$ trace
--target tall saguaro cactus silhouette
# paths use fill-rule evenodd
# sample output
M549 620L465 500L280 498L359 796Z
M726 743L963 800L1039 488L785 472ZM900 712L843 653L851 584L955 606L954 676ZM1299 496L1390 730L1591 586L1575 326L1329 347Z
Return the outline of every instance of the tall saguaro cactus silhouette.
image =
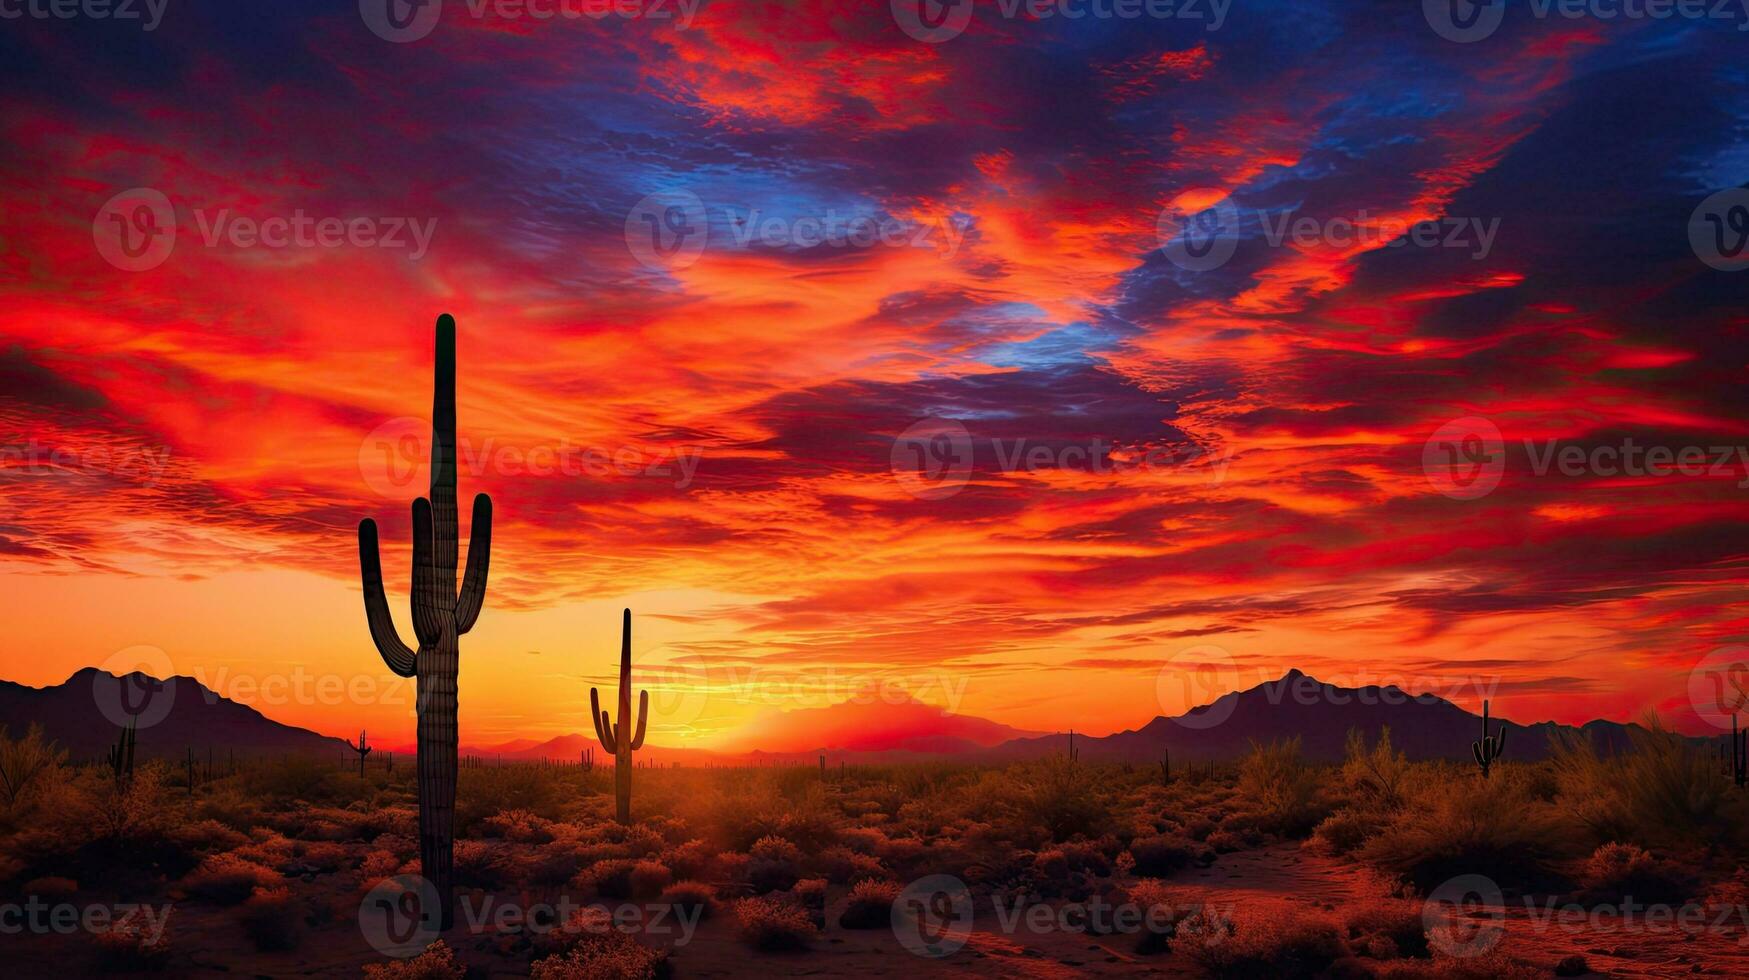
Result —
M356 745L348 740L347 745L358 756L359 768L359 774L362 780L365 774L365 759L371 752L373 748L367 744L366 731L362 728Z
M420 498L412 504L413 561L411 602L418 649L411 649L401 640L390 615L383 585L376 523L367 517L358 527L359 552L367 618L372 638L389 669L401 677L417 677L417 774L422 875L432 883L441 908L441 927L446 930L453 925L453 834L458 742L457 693L459 638L473 627L484 603L489 563L492 514L491 498L482 493L475 497L466 569L457 593L458 546L455 322L447 313L438 318L435 330L435 356L429 498Z
M1484 710L1482 718L1482 739L1472 743L1474 756L1481 770L1482 778L1488 778L1492 764L1500 759L1503 752L1505 729L1503 724L1496 736L1488 735L1489 717L1489 701L1484 699Z
M631 613L627 608L623 614L622 646L619 671L618 710L617 722L611 722L606 712L600 708L597 688L591 687L590 706L598 738L606 751L615 755L615 779L617 818L620 823L629 825L632 759L632 752L644 745L648 716L648 691L640 692L638 712L634 735L631 719L631 677L630 654Z

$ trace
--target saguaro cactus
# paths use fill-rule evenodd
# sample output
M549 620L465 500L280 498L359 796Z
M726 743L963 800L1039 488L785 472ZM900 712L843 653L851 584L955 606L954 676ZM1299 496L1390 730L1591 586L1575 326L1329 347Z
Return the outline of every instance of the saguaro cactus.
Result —
M1078 757L1074 742L1074 733L1072 728L1068 732L1068 758L1071 763L1078 761Z
M1488 736L1490 702L1484 699L1484 710L1482 718L1482 740L1472 743L1474 757L1479 766L1484 779L1488 778L1492 764L1500 759L1503 752L1505 729L1503 724L1496 736Z
M1731 763L1730 774L1736 786L1741 790L1749 781L1749 730L1738 731L1736 712L1732 716L1732 732L1730 736L1731 752Z
M134 769L135 747L136 734L134 717L130 717L127 725L121 729L117 743L108 750L107 763L117 784L124 784L132 780Z
M1169 750L1163 750L1162 757L1160 764L1162 779L1162 785L1170 785L1171 779L1170 757Z
M600 708L597 688L592 687L590 693L591 712L598 738L606 751L615 755L615 785L618 822L625 824L630 823L630 804L632 752L643 746L648 718L648 691L640 692L638 712L634 735L631 719L631 678L630 653L631 613L627 608L623 614L622 648L620 661L617 722L610 722L607 713Z
M366 739L366 731L361 729L360 736L356 744L347 742L349 748L358 755L359 773L361 780L365 774L365 763L366 757L372 751L372 747L368 746Z
M417 678L417 760L421 871L433 886L441 908L441 928L453 925L453 836L457 757L457 680L459 665L459 637L472 629L483 606L489 567L492 503L485 493L475 496L466 570L457 592L458 550L455 323L448 314L438 317L435 330L435 357L429 498L420 498L412 504L413 563L411 604L418 647L416 652L401 640L391 618L384 591L375 521L367 518L359 524L358 539L366 612L371 635L385 663L396 675Z

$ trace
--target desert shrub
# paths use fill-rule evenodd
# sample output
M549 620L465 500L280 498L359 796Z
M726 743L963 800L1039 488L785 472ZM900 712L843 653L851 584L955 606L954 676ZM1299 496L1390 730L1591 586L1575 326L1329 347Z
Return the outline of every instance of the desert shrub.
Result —
M457 834L473 834L483 832L487 826L487 820L502 813L518 811L550 820L560 817L560 790L564 783L550 777L548 773L534 766L487 766L459 769L455 814Z
M108 930L95 933L92 938L98 952L99 961L109 969L117 971L138 971L159 969L169 960L171 950L168 924L172 909L166 905L158 919L152 920L153 913L149 906L142 906L127 913L113 922Z
M834 846L824 850L810 863L813 868L833 883L844 884L861 878L882 876L886 871L877 857L859 853L842 846Z
M1680 735L1665 730L1656 715L1649 715L1643 727L1629 728L1632 751L1601 759L1585 734L1564 733L1552 740L1552 762L1562 802L1591 830L1598 842L1621 841L1647 845L1697 846L1723 834L1730 783L1707 753Z
M192 851L207 853L233 850L248 843L248 837L223 823L212 819L203 819L173 825L167 829L166 836L177 845Z
M631 875L638 863L629 859L611 859L597 862L579 875L581 883L593 887L601 897L616 899L628 899L632 897Z
M514 858L503 845L477 840L457 840L453 845L453 865L455 880L459 886L492 890L503 888L517 880Z
M1394 895L1379 893L1347 903L1339 912L1345 933L1352 948L1363 951L1373 959L1387 960L1399 957L1426 957L1429 953L1428 941L1424 926L1424 907L1422 903Z
M1142 912L1141 927L1137 941L1137 952L1143 955L1152 955L1169 951L1180 923L1201 907L1186 894L1165 885L1156 879L1144 878L1127 889L1127 901Z
M1342 809L1328 816L1315 827L1306 846L1316 853L1332 857L1346 856L1361 848L1369 837L1379 831L1383 825L1383 818L1376 812L1352 809Z
M744 853L729 851L720 853L711 862L712 873L716 879L725 883L734 884L744 883L747 879L748 867L751 859Z
M824 878L802 879L796 883L791 893L796 900L808 913L810 918L818 928L824 929L824 912L827 895L827 883Z
M630 897L641 900L646 900L657 897L672 881L672 874L666 866L656 861L646 859L637 861L629 872L628 881Z
M1044 880L1052 882L1061 882L1068 879L1070 872L1069 861L1061 848L1049 848L1036 854L1032 862L1034 871Z
M1580 877L1580 885L1594 898L1601 900L1618 900L1626 896L1651 902L1679 902L1688 896L1686 877L1667 862L1656 859L1652 854L1634 844L1611 842L1598 847L1585 862Z
M207 857L181 881L182 888L191 896L224 906L235 905L249 899L257 888L270 890L283 886L283 877L272 869L245 859L233 852Z
M1573 835L1554 807L1531 798L1522 780L1507 768L1488 780L1468 779L1429 782L1390 821L1357 852L1364 859L1392 873L1403 875L1425 891L1459 874L1483 874L1509 887L1548 882L1553 862L1572 854Z
M1300 740L1296 738L1263 745L1253 744L1250 752L1240 763L1239 782L1240 796L1246 800L1260 828L1268 832L1290 837L1304 836L1319 821L1324 811L1317 799L1317 775L1300 759Z
M294 903L289 888L283 886L274 888L256 888L243 907L243 924L245 933L259 950L288 950L297 946L302 930L302 914Z
M885 880L865 879L856 883L851 890L847 906L840 919L840 927L848 929L867 929L888 928L891 923L891 909L902 890L897 883Z
M1401 806L1404 800L1411 767L1406 755L1392 749L1389 726L1381 728L1378 742L1369 749L1364 733L1357 729L1350 729L1347 736L1345 759L1341 772L1342 781L1359 803L1392 811Z
M818 930L802 907L793 902L769 897L755 897L737 900L733 907L738 924L740 938L755 949L765 952L795 951L805 949L818 934Z
M1033 765L1023 778L1026 788L1020 800L1020 809L1025 819L1042 828L1052 840L1065 841L1077 835L1096 836L1111 817L1102 795L1087 769L1061 758L1052 758Z
M530 811L521 809L505 809L484 820L482 826L483 831L487 836L498 837L510 842L532 844L547 844L555 839L552 822Z
M1197 845L1182 838L1162 835L1132 840L1129 851L1135 862L1135 874L1150 878L1165 877L1190 865L1196 857L1200 849Z
M709 884L694 880L681 880L667 887L662 893L659 900L662 904L670 905L679 913L689 916L696 914L699 921L709 917L715 906L715 891Z
M682 879L703 877L706 873L710 862L710 854L705 841L694 839L675 846L663 852L660 857L661 862L668 867L676 878Z
M535 980L656 980L669 974L666 952L646 947L627 934L612 930L583 938L566 952L535 961L531 966L531 977Z
M254 766L245 771L243 780L250 795L258 799L267 798L278 801L315 800L327 798L331 776L335 774L332 766L310 756L293 754Z
M1335 923L1284 901L1247 902L1233 909L1230 920L1206 906L1180 923L1174 951L1182 950L1211 977L1269 980L1280 977L1318 976L1346 952Z
M453 952L443 940L437 940L418 956L408 959L394 960L380 964L369 964L364 967L365 980L464 980L465 970L455 961Z
M46 740L39 725L31 724L22 738L14 739L9 736L5 726L0 726L0 817L9 820L24 814L47 783L56 778L57 771L65 762L67 753L51 741Z
M1230 853L1241 850L1247 845L1244 839L1235 833L1222 829L1210 833L1204 843L1217 854Z

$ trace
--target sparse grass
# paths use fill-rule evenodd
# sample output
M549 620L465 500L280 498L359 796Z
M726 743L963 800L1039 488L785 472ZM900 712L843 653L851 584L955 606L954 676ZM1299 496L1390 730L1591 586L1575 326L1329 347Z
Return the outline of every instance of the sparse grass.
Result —
M819 931L801 906L792 901L769 897L755 897L738 900L732 907L738 923L740 938L754 949L764 952L783 952L804 950L818 935Z
M902 890L896 882L873 879L867 879L858 882L852 887L846 909L840 919L840 927L848 929L869 929L888 928L891 923L891 909Z

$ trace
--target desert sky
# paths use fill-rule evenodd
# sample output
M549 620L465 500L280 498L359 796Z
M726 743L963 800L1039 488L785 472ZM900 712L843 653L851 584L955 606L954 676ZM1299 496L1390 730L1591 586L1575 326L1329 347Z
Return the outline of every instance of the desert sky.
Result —
M24 16L0 24L0 592L8 612L0 676L38 686L147 655L281 720L333 734L411 735L412 692L393 684L366 634L354 536L361 517L379 521L392 608L408 638L409 515L431 395L432 323L445 311L459 322L460 495L492 494L497 520L486 612L462 644L462 740L474 744L587 730L587 686L612 680L621 607L634 610L637 681L653 691L652 744L724 746L765 713L846 699L907 697L1033 731L1116 732L1297 667L1332 682L1395 681L1521 721L1635 717L1649 708L1691 728L1690 668L1746 635L1749 274L1704 263L1689 238L1697 205L1749 180L1749 36L1742 21L1535 16L1515 6L1493 36L1463 44L1440 36L1417 3L1209 3L1166 17L1041 16L979 1L958 37L918 41L884 2L632 4L616 9L449 1L417 40L387 41L358 2L169 2L158 23ZM138 272L105 258L118 193L159 191L174 209L173 252ZM1499 430L1497 486L1477 496L1440 483L1428 441L1480 419ZM1604 465L1622 446L1706 449L1707 466L1651 473ZM1188 214L1230 221L1215 265L1167 249ZM247 230L276 220L373 232L274 244ZM918 447L964 465L913 473ZM649 247L662 234L693 236L672 256ZM1574 446L1583 466L1543 465Z

